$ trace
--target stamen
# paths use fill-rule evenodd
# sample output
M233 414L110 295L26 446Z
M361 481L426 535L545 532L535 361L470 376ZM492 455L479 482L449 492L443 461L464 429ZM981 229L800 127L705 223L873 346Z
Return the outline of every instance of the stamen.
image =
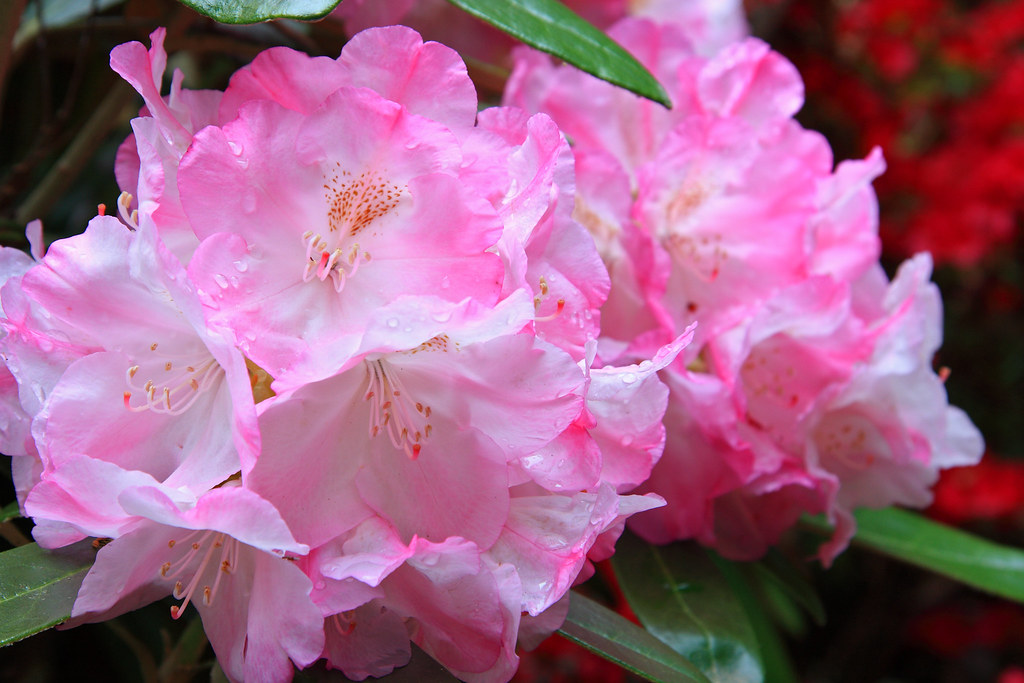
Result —
M404 450L410 459L416 459L420 454L422 447L421 441L425 435L429 436L432 428L426 421L430 414L430 407L408 398L408 394L394 371L384 359L367 361L367 387L363 399L370 403L368 431L371 437L376 437L381 431L386 431L392 444L397 448Z
M534 318L535 322L544 322L553 320L563 313L566 304L565 299L561 298L557 300L556 309L554 312L548 315Z
M130 207L133 197L129 192L122 192L118 199L118 213L121 218L129 229L134 231L138 230L138 214L137 210L131 210Z
M350 610L330 616L330 620L335 630L342 636L349 636L354 630L356 625L355 620L355 614L354 610Z
M172 606L170 610L173 619L179 618L200 587L203 605L212 606L220 584L224 576L230 576L238 564L239 542L223 533L207 530L199 530L190 532L182 541L201 533L201 537L192 543L188 551L184 553L175 561L167 561L161 565L160 574L163 578L170 579L186 576L191 569L191 578L186 582L181 578L176 578L172 594L175 599L182 600L182 604ZM215 573L212 584L208 581L208 569L212 569ZM219 557L215 565L210 562L219 549ZM176 541L172 539L168 544L169 549L173 549ZM209 544L203 553L204 544ZM202 558L196 561L202 551Z
M133 412L150 411L175 415L181 414L190 408L200 396L219 384L225 372L211 355L198 362L194 356L180 356L175 359L186 361L178 365L167 359L167 354L159 354L163 357L135 364L128 368L125 377L129 390L124 392L125 407ZM130 401L135 394L145 395L145 404L133 406ZM140 368L145 368L143 376L151 375L140 387L138 383ZM155 354L158 344L154 343L149 347ZM153 361L160 362L160 371L155 367Z

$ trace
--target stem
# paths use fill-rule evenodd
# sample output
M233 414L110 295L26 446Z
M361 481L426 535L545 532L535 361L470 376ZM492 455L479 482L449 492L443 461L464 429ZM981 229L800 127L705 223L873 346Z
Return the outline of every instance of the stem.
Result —
M110 620L103 623L123 640L135 656L139 664L144 683L160 683L158 671L154 658L148 648L125 627L116 620Z
M158 672L158 683L187 683L192 680L198 667L197 662L206 650L208 642L203 629L202 621L198 616L194 616L162 663Z
M36 218L44 216L56 200L75 180L88 160L96 151L110 132L118 123L125 107L133 101L136 92L125 84L117 82L99 104L72 142L15 214L15 221L22 225Z
M20 23L21 18L28 0L9 0L0 7L0 122L2 122L3 103L7 76L12 63L13 43L14 36Z
M0 536L14 547L18 547L26 545L33 542L23 534L12 521L0 523Z

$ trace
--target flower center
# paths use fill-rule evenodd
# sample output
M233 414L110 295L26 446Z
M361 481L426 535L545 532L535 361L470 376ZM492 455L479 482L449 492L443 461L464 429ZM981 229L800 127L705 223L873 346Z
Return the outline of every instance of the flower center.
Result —
M724 261L729 257L721 234L703 235L695 234L699 227L695 222L695 215L715 192L714 188L699 178L691 177L678 187L664 206L664 219L658 231L658 235L662 245L676 263L687 266L708 282L714 281L718 276Z
M207 353L176 355L158 352L158 342L150 346L151 355L128 369L126 373L128 388L124 393L124 406L134 412L149 410L178 416L188 410L200 396L219 384L224 375L224 371L214 358ZM146 397L142 402L132 400L139 395Z
M405 450L410 459L415 459L419 456L422 441L429 437L432 429L429 419L432 413L430 406L412 400L408 393L404 388L395 371L383 358L366 362L368 379L364 400L370 403L369 420L369 432L371 437L375 437L382 432L386 432L394 446Z
M200 587L203 604L212 605L222 578L231 575L237 566L240 546L239 542L226 534L209 530L199 530L190 532L180 540L173 539L168 542L168 548L179 554L177 558L164 562L160 569L160 577L174 581L173 597L184 602L170 608L172 618L178 619Z
M367 170L356 177L335 161L335 168L325 173L323 185L329 229L326 236L311 230L302 235L306 255L302 279L307 283L315 278L323 281L330 279L337 293L343 289L347 280L354 276L361 265L371 260L371 254L352 240L372 226L379 219L389 214L398 206L403 192L402 188L387 182L381 174Z

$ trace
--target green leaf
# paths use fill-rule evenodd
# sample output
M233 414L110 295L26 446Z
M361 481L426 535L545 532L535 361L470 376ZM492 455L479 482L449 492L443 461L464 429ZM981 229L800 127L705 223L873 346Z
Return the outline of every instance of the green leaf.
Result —
M17 500L0 509L0 523L5 522L22 517Z
M743 606L726 580L706 552L695 543L678 543L662 547L653 546L630 534L625 534L617 544L613 565L623 591L635 613L648 631L696 664L712 682L755 683L764 679L756 637Z
M577 593L571 592L568 616L558 633L633 673L651 681L667 683L685 682L711 683L693 664L659 640L613 611Z
M219 22L231 24L249 24L267 21L278 18L309 20L319 19L327 15L339 4L339 0L181 0L182 3L198 12Z
M595 76L666 106L672 106L667 93L647 69L601 31L581 18L556 0L448 0L453 4L472 15L485 21L527 44L562 59Z
M712 553L711 558L730 586L739 601L743 605L757 640L764 670L764 683L798 683L800 679L797 675L787 649L776 626L769 617L765 604L758 599L751 587L744 577L751 567L762 567L761 563L734 563Z
M762 587L763 592L777 591L802 607L807 611L818 626L824 626L826 619L825 609L811 582L785 557L776 549L772 547L761 561L743 564L744 569L750 578Z
M44 550L34 543L22 546L0 553L0 646L8 645L47 629L68 619L80 586L95 557L90 541L82 541L69 547L53 551Z
M857 528L854 543L959 581L984 591L1024 603L1024 551L995 543L954 528L927 519L918 514L895 508L877 510L863 509L855 513ZM813 528L830 533L831 527L821 518L805 518L805 523Z

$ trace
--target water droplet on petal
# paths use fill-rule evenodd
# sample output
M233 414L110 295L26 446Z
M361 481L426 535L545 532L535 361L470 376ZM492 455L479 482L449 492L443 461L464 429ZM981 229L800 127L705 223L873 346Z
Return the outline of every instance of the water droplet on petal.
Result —
M624 384L633 384L637 378L635 374L631 372L627 372L622 375L621 379Z
M224 275L220 273L214 274L214 279L217 285L223 289L228 287L229 284L227 279Z
M229 140L228 145L232 153L237 156L240 156L242 152L242 147L237 143Z
M234 260L233 264L235 268L238 272L246 272L248 268L248 263L244 260Z
M245 192L242 203L242 209L244 213L250 214L255 211L257 203L257 196L254 190L250 189Z
M621 439L620 443L624 447L629 447L633 442L633 438L628 435L624 435Z
M440 283L440 287L443 289L446 289L450 287L450 279L448 275L444 275Z
M389 318L386 323L389 328L397 328L399 324L399 322L397 318Z
M38 345L41 350L46 353L52 352L54 349L54 345L52 341L48 338L44 336L38 337Z

